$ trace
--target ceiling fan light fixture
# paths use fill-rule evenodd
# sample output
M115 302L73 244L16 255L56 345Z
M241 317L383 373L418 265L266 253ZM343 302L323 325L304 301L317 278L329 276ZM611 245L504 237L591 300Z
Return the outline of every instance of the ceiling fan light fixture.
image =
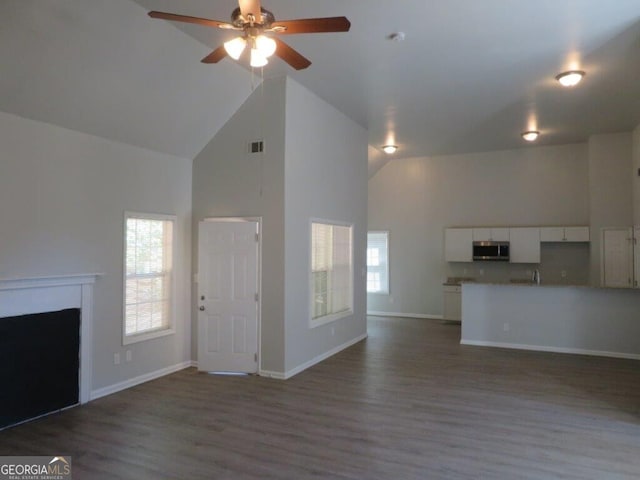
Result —
M384 145L382 148L382 149L386 154L391 155L395 153L397 151L398 147L396 145L392 145L390 144L388 145Z
M233 39L224 43L225 50L229 56L235 60L238 60L246 47L247 42L245 38L241 37L237 37Z
M526 131L521 134L524 140L531 142L535 141L538 137L540 133L541 132L537 131L532 130L530 131Z
M255 43L256 49L259 50L262 55L266 58L268 58L274 54L276 50L277 46L275 40L267 36L263 35L256 36Z
M264 66L268 64L268 60L266 56L264 56L257 48L251 48L250 66L255 68Z
M578 84L586 74L584 71L574 70L563 72L555 77L563 87L572 87Z

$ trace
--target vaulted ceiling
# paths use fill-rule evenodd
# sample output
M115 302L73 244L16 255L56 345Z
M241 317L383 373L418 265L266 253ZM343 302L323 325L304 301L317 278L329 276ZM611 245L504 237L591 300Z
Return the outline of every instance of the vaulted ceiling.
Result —
M276 58L263 71L264 76L289 75L369 130L370 158L381 163L379 146L396 142L400 157L496 150L526 146L519 134L532 126L543 133L536 144L559 144L585 141L591 134L630 130L640 123L640 2L636 0L429 0L404 0L398 3L381 0L263 0L263 7L273 11L278 20L346 15L353 24L349 33L286 36L286 41L314 63L306 70L295 71ZM193 159L260 82L247 67L227 58L217 65L200 64L200 59L235 34L227 31L148 18L148 9L226 20L237 4L234 0L3 0L0 4L0 110L119 141ZM582 84L573 89L562 89L553 78L558 72L576 67L588 72ZM386 38L394 32L405 32L406 40L397 43Z

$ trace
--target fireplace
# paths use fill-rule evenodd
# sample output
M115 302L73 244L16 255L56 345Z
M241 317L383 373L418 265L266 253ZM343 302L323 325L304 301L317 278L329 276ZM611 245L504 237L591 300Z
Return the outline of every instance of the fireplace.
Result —
M64 311L72 316L76 315L76 320L70 320L66 327L71 331L75 328L79 335L78 379L77 390L78 397L75 403L85 403L90 400L92 384L92 342L93 320L93 286L98 275L93 274L48 277L9 279L0 279L0 320L8 321L10 317L17 317L13 321L25 320L36 321L36 330L44 328L38 321L40 316L35 314L54 313ZM77 351L66 357L68 359L78 354L78 348L70 346ZM1 386L6 391L6 385Z
M0 384L2 388L0 395L0 429L78 404L79 400L79 343L80 309L74 308L59 311L0 318Z

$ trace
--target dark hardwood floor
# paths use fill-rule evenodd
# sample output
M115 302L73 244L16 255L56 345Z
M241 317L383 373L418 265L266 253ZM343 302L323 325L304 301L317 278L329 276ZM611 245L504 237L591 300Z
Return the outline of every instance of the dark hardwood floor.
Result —
M206 375L189 369L36 421L0 432L0 455L72 455L74 479L319 479L640 479L640 361L459 346L460 326L436 321L369 317L369 338L287 381L253 377L225 377Z

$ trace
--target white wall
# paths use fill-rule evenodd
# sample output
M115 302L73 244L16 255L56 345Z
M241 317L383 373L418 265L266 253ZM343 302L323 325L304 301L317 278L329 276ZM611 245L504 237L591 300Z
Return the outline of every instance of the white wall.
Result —
M366 334L366 320L365 269L367 217L367 131L301 85L289 78L287 82L285 179L285 234L286 292L285 296L286 336L286 373L294 370L320 356ZM310 221L315 218L352 223L354 227L354 315L314 328L309 328Z
M369 230L390 230L390 295L368 295L368 310L411 314L440 315L442 311L442 281L449 275L479 276L478 264L450 265L443 261L443 228L451 226L587 225L589 221L588 178L588 155L585 143L553 147L532 147L515 150L458 155L390 160L369 182ZM575 262L566 266L570 274L580 278L588 260L588 251L583 248L574 254ZM484 275L525 276L525 266L513 272L505 271L510 266L487 266ZM546 257L552 258L558 255L552 251Z
M110 141L0 112L0 274L1 278L11 278L97 272L104 273L95 284L93 391L190 360L190 306L189 297L191 222L191 161ZM174 335L122 347L123 261L124 210L178 215L176 272L177 276L177 331ZM113 354L118 351L124 361L126 349L132 350L132 362L113 365Z
M632 135L628 133L594 135L589 138L588 146L589 166L589 194L591 237L591 283L595 285L600 284L601 240L601 228L606 227L624 227L631 226L633 220L632 183L629 179L629 172L631 168L632 150Z
M194 160L193 173L194 270L197 270L197 223L207 217L222 216L259 216L263 217L262 254L262 314L261 369L282 372L284 367L284 161L285 96L286 82L284 77L265 81L263 86L257 88L242 106ZM248 154L248 142L263 138L266 146L263 154ZM193 356L197 356L197 344L194 337L197 332L197 311L193 308Z
M262 253L262 310L261 371L282 376L366 332L364 282L362 274L356 276L355 314L334 324L335 336L330 334L330 325L310 330L308 324L309 221L312 216L355 223L355 272L362 272L366 245L367 136L365 131L336 110L291 79L283 77L267 80L250 97L193 162L193 191L194 229L202 219L212 216L263 216ZM266 142L264 155L247 155L247 142L261 138ZM197 267L197 251L194 234L193 258ZM194 308L193 324L196 331L197 316Z

